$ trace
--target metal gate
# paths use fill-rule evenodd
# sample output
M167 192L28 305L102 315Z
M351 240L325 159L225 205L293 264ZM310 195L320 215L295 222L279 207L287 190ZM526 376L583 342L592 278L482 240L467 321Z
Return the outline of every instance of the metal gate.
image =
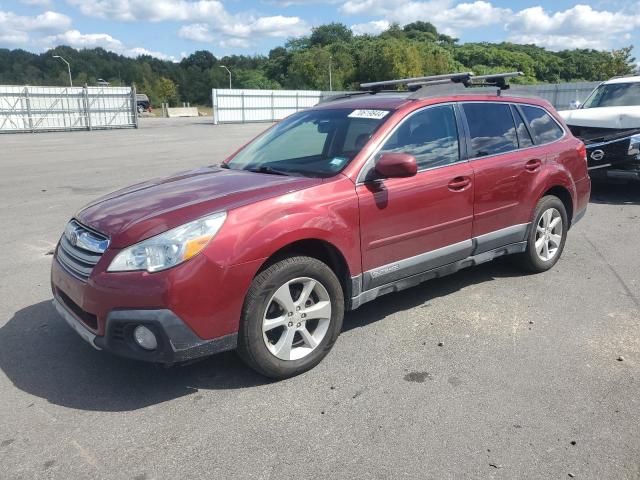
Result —
M136 95L134 87L83 87L7 86L0 85L0 133L104 129L121 128L137 128L138 124Z

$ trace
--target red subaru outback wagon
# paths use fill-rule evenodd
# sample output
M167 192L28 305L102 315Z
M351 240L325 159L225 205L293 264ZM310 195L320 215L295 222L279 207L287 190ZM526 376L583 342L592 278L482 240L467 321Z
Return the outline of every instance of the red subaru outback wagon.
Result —
M415 93L380 93L345 96L292 115L263 133L221 164L135 185L95 201L78 212L68 224L57 246L51 273L55 309L93 347L135 359L172 364L235 348L252 368L275 379L296 375L317 365L330 350L340 333L345 312L383 295L505 255L514 255L528 271L545 272L560 259L569 228L585 214L590 192L585 150L547 101L482 93L437 95L426 86Z

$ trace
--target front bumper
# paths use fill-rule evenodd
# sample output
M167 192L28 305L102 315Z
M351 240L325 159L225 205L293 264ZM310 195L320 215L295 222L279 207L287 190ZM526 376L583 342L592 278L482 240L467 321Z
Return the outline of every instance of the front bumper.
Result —
M86 279L79 278L61 264L56 251L51 266L51 284L57 310L72 328L94 347L112 352L121 356L159 363L177 363L235 348L240 317L245 294L262 261L260 260L229 266L209 256L207 251L176 267L156 273L138 272L108 272L107 267L119 251L108 249ZM155 333L158 341L158 349L148 352L135 343L131 333L136 325L145 325Z
M225 351L235 349L237 344L237 334L231 334L211 340L202 340L190 329L172 312L166 309L154 310L117 310L110 313L107 318L105 335L99 336L90 330L70 309L66 307L62 298L56 296L53 300L54 307L69 326L94 348L108 351L119 356L156 363L171 364L183 362ZM151 330L155 334L158 344L157 348L151 351L143 349L133 340L133 331L137 325L143 325Z
M631 137L625 137L609 141L587 144L587 154L589 173L591 177L599 177L629 179L640 179L640 155L636 154L628 155Z

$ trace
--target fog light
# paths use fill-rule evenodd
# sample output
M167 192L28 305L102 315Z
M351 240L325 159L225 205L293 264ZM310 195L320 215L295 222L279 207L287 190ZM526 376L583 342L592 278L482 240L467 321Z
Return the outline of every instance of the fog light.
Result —
M133 336L137 344L146 350L155 350L157 347L157 340L155 334L151 330L144 326L140 325L134 329Z

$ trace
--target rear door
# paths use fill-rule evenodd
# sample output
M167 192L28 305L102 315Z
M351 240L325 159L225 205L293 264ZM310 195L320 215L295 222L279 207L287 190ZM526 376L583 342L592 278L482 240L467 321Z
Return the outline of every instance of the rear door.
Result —
M504 245L524 240L529 219L523 204L541 169L544 158L538 158L536 149L528 150L533 144L527 129L519 117L514 117L515 112L510 104L503 102L466 102L462 104L468 130L469 149L475 180L473 235L477 240L476 254Z
M473 172L465 157L460 135L462 129L456 105L447 104L427 107L411 114L395 129L360 175L356 189L359 200L361 223L362 260L364 273L363 286L365 290L465 258L470 254L472 245L471 238L473 211ZM385 152L406 152L416 157L418 164L418 175L407 178L375 179L375 161Z

